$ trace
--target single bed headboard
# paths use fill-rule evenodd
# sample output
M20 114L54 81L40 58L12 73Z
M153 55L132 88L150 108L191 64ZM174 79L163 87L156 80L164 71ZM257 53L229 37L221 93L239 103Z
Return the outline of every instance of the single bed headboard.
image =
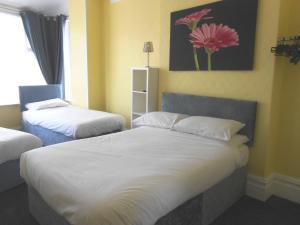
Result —
M62 93L62 89L61 85L41 85L37 86L19 86L19 92L20 108L21 112L25 111L26 110L25 105L28 103L36 102L56 98L61 98L63 97Z
M162 111L178 113L186 114L194 116L206 116L227 119L235 120L244 123L246 126L239 133L245 135L249 138L248 146L252 146L254 142L254 137L256 117L257 102L253 101L238 100L232 99L212 97L191 95L175 93L162 93Z

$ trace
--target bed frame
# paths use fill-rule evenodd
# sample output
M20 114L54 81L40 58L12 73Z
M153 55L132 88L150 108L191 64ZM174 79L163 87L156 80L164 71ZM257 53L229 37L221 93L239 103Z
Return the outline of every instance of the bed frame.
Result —
M63 99L62 85L38 85L36 86L19 86L19 92L20 108L21 112L26 111L26 104L29 103L35 102L42 101L55 98L59 98Z
M158 220L154 225L207 225L211 223L227 209L244 195L245 191L247 170L243 167L236 170L232 174L204 192L173 210ZM162 111L181 113L192 115L209 116L236 120L246 124L244 129L239 133L247 135L250 140L248 145L252 146L254 142L254 134L256 113L257 103L252 101L245 101L229 99L198 96L170 93L163 93L162 98ZM34 188L28 187L29 199L29 206L31 214L36 218L40 225L70 225L66 220L47 205Z
M59 98L63 99L63 94L61 85L41 85L39 86L19 86L19 90L20 108L21 112L25 111L26 109L25 105L28 103L42 101L55 98ZM38 137L42 140L44 146L60 143L73 140L75 139L64 135L39 126L33 125L22 120L22 131L30 133Z
M28 103L36 102L38 101L42 101L55 98L59 98L63 99L63 94L61 85L41 85L39 86L19 86L20 110L22 112L28 109L24 106ZM38 137L42 140L44 146L56 144L69 141L75 140L75 138L67 136L63 134L42 127L37 125L33 125L27 122L22 121L22 131L30 133ZM117 130L113 132L118 132L122 130ZM110 133L105 133L101 135L109 134Z
M24 183L24 181L20 176L20 171L19 160L13 160L0 164L0 178L1 176L0 183L0 192L3 192L19 185L23 183Z

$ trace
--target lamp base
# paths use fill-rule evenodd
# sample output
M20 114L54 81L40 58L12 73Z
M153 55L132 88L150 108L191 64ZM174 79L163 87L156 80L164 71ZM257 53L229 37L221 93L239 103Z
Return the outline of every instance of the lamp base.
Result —
M150 55L148 51L147 54L147 63L146 67L149 68L150 68L149 61L150 63Z

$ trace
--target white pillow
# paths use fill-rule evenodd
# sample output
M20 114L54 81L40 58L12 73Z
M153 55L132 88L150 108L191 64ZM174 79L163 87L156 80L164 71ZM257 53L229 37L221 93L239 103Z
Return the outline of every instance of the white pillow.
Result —
M62 107L68 106L69 104L61 99L57 98L53 99L51 99L43 101L35 102L26 104L25 107L30 110L40 110L49 108Z
M247 136L243 135L235 134L237 135L235 135L228 141L221 141L224 142L230 145L231 146L235 146L233 147L240 146L247 143L249 140Z
M169 129L172 128L175 123L184 118L189 117L186 115L176 113L162 112L149 112L151 113L147 113L133 120L133 127L147 126L161 128Z
M230 140L233 135L234 135L245 126L245 125L239 122L233 120L229 120L209 117L196 116L192 116L179 121L179 122L174 125L172 129L176 131L187 133L215 139L227 141Z

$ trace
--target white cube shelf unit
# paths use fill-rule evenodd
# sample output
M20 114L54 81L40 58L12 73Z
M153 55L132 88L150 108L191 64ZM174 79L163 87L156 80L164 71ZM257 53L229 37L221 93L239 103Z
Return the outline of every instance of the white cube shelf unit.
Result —
M158 83L159 69L157 68L146 67L142 68L132 68L132 104L131 121L148 112L157 111L158 99Z

